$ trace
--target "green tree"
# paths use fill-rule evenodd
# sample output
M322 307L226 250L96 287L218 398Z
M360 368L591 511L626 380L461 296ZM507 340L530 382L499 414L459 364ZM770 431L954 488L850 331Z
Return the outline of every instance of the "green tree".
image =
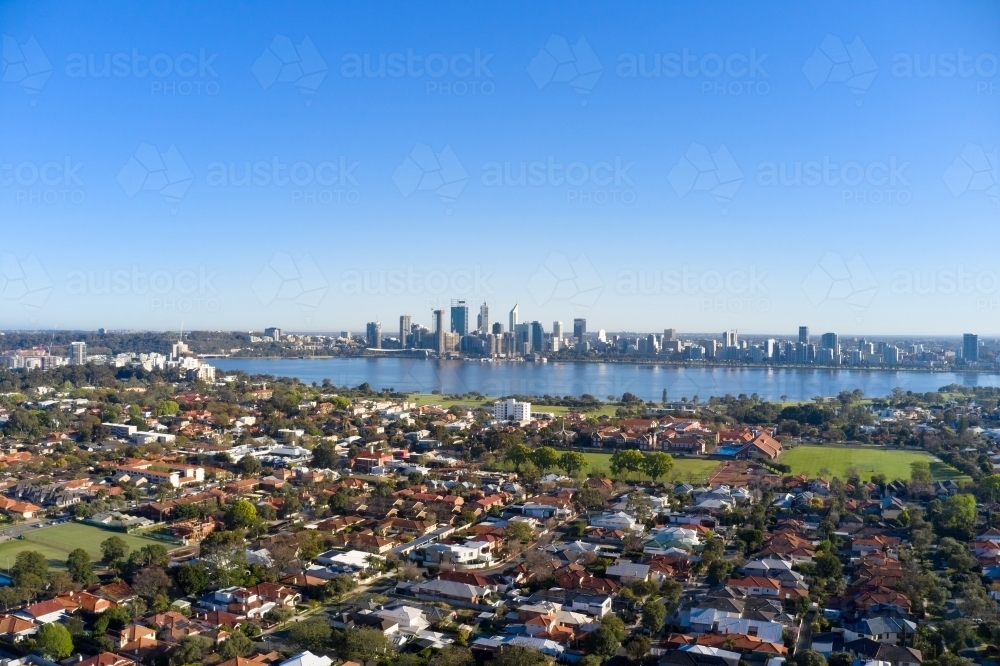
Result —
M339 456L334 443L330 442L322 442L313 449L312 463L312 467L324 469L333 469L338 466Z
M656 635L662 628L667 615L667 611L665 606L657 601L651 600L642 605L642 609L641 618L642 626L648 630L651 635Z
M394 651L391 641L382 631L370 628L362 628L346 632L342 639L341 654L346 657L362 663L366 663L387 657L392 655Z
M584 642L585 651L607 658L612 657L616 655L621 646L621 642L613 630L602 624L602 626L587 635Z
M40 589L40 583L44 582L48 575L48 561L44 556L36 551L27 550L17 554L14 565L11 569L11 577L16 587L28 587L28 583L34 583L35 587ZM28 577L33 575L39 582Z
M558 467L564 471L568 476L573 476L578 472L584 469L587 465L586 456L582 453L574 451L569 451L563 453L559 458Z
M175 580L182 591L187 595L196 595L208 589L210 584L210 574L208 569L202 563L187 563L177 567L175 575Z
M125 560L130 549L127 543L121 538L117 536L113 536L101 542L100 546L102 554L102 561L109 567L115 567Z
M72 637L68 629L60 623L55 622L51 622L42 626L37 633L36 640L38 645L46 655L58 659L63 659L73 653L74 647Z
M622 643L628 635L629 631L624 621L614 614L607 614L601 621L602 626L607 628L612 631L618 641Z
M430 666L473 666L475 662L470 649L464 647L448 646L439 652L430 662Z
M990 503L997 502L1000 498L1000 475L996 474L983 477L979 482L977 488L979 496L984 502Z
M807 649L798 651L795 654L789 661L793 666L827 666L826 660L823 655L812 650Z
M228 660L237 657L244 657L253 653L254 649L254 642L248 637L240 632L233 632L228 639L224 641L218 652L220 656L223 660Z
M302 649L315 652L325 649L331 634L331 627L324 618L314 617L293 624L289 630L289 638L294 644Z
M187 664L200 664L203 660L207 651L212 645L211 639L198 635L190 635L182 638L177 645L168 652L168 662L170 666L183 666Z
M643 469L651 478L654 483L661 477L667 476L674 466L674 460L669 454L662 452L653 452L644 456L643 463Z
M515 471L520 472L522 465L530 460L533 452L528 447L521 443L516 443L509 446L504 453L504 460L514 465Z
M134 576L132 586L133 590L139 595L152 599L158 595L166 593L170 589L171 580L162 567L152 566L143 569Z
M201 543L200 552L202 561L209 570L212 585L219 587L226 587L242 584L247 567L246 556L246 541L241 533L233 531L220 531L209 534Z
M828 579L833 579L840 578L842 574L842 564L837 556L827 552L821 552L815 556L814 560L815 564L815 572L817 576Z
M910 478L913 483L918 483L923 484L930 483L931 479L931 473L929 463L925 461L918 461L911 463L911 473Z
M941 511L941 521L946 527L971 532L975 527L977 513L976 504L974 496L966 494L957 494L947 498Z
M625 642L624 646L627 654L630 659L637 662L642 660L649 652L651 642L649 638L643 635L638 634L631 637Z
M96 576L93 571L89 553L80 547L70 552L67 558L67 568L74 582L83 585L87 585L96 581Z
M492 666L543 666L549 663L549 660L539 652L519 645L505 645L501 649L488 663Z
M262 466L259 460L255 457L249 454L245 454L237 463L237 470L245 477L256 477L262 472Z
M231 530L248 528L254 525L257 521L257 513L255 505L247 500L238 499L227 507L226 516L226 521L227 527Z
M508 523L505 529L505 536L508 541L517 541L521 543L526 543L530 541L533 535L533 531L530 525L523 521L513 521Z
M634 449L627 449L615 452L611 457L610 462L610 467L611 471L615 476L620 477L633 472L638 472L643 469L644 459L642 453Z
M540 473L544 474L550 469L556 466L559 462L559 455L554 448L547 446L543 446L534 450L531 455L531 461L538 469Z

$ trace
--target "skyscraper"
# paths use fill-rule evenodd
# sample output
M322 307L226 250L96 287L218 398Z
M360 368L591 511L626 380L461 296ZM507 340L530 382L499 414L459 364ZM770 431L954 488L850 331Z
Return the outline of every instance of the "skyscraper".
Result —
M808 326L800 326L798 330L798 340L800 344L809 344L809 330Z
M279 341L282 336L282 329L275 327L269 327L264 329L264 335L271 337L275 341Z
M381 327L380 322L368 322L366 329L366 336L367 346L370 348L381 349Z
M508 328L511 332L515 331L517 326L519 322L518 317L518 306L519 305L515 304L509 313L509 319Z
M445 337L444 322L443 318L444 314L443 310L439 309L433 311L436 326L435 333L435 349L438 354L444 354L445 350Z
M401 315L399 322L399 331L400 345L403 349L408 347L407 340L409 332L410 334L411 322L411 317L408 315Z
M489 327L489 321L488 306L485 300L480 307L477 323L477 330L481 333L485 334L490 332Z
M573 323L574 329L573 335L577 342L582 342L586 333L586 318L576 318Z
M81 342L71 342L70 359L70 365L85 365L87 362L87 347L86 343L81 341Z
M978 335L968 333L963 335L962 359L966 363L974 363L979 361L979 354Z
M738 330L730 330L724 332L723 347L729 348L733 348L738 346Z
M451 300L451 331L461 336L468 335L469 329L469 311L465 300L457 299Z
M821 341L820 348L825 349L830 349L839 352L839 343L838 334L830 332L828 333L824 333L821 337Z
M532 321L530 327L530 347L532 352L540 352L544 350L544 330L542 324L537 321Z
M563 336L563 322L558 320L553 322L552 335L553 339L561 339Z
M504 325L500 322L495 322L492 326L492 333L495 335L504 335Z
M675 329L669 328L664 329L663 336L663 341L672 341L676 339L676 333Z

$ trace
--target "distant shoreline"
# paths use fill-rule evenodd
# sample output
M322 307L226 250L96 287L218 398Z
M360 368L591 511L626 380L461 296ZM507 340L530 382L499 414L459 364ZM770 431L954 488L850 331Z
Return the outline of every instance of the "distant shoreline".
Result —
M543 363L522 360L465 358L450 359L426 358L411 356L403 354L383 353L385 354L363 354L351 356L330 355L266 356L243 356L208 354L201 357L207 359L244 360L264 361L377 359L386 358L425 361L500 364L512 363L530 365L581 364L596 364L650 366L697 369L708 368L765 370L769 369L792 370L817 370L886 373L906 372L932 374L942 374L946 373L1000 376L1000 368L991 369L956 366L944 368L927 368L908 366L868 366L805 364L748 364L717 362L688 363L675 361L628 359L548 359Z

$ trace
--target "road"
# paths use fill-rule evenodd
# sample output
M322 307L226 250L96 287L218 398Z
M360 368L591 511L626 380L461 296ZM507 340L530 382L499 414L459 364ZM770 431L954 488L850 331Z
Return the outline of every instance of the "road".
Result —
M812 640L812 624L815 619L817 612L815 609L810 609L803 618L793 654L797 654L801 650L810 648Z

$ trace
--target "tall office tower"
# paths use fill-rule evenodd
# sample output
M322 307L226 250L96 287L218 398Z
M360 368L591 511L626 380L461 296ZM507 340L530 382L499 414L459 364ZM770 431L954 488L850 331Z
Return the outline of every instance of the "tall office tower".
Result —
M573 324L574 330L573 335L577 342L582 342L586 333L586 318L575 318Z
M838 334L830 332L828 333L824 333L821 337L821 341L820 348L833 350L835 353L839 353L840 348Z
M488 306L486 302L484 301L481 306L477 320L477 330L485 335L490 332L489 327L489 321Z
M557 320L553 322L552 335L553 338L562 338L564 333L563 326L563 322Z
M776 359L776 355L778 351L778 345L774 339L767 339L764 343L764 354L767 359Z
M411 329L411 317L408 315L401 315L399 322L399 335L401 348L408 348L407 339Z
M519 305L515 304L509 313L509 317L508 328L511 332L515 331L517 326L519 322L518 317L518 306Z
M461 336L467 335L469 326L469 311L465 301L460 299L453 299L451 302L451 331Z
M809 330L808 326L800 326L798 330L798 342L801 344L809 344Z
M725 331L724 334L723 346L727 348L738 347L738 331L734 329L734 330Z
M85 365L87 362L87 346L85 342L71 342L70 363L72 365Z
M978 362L979 358L978 334L963 334L962 358L965 363L973 363Z
M530 347L532 352L540 352L544 350L544 330L542 324L536 320L530 323Z
M492 326L492 333L495 335L504 335L504 325L500 322L495 322Z
M445 341L444 336L445 332L444 325L444 311L439 309L433 311L435 322L435 341L434 348L439 354L443 354L445 350Z
M269 327L264 329L264 335L271 337L275 341L281 340L282 334L282 329L275 327Z
M664 329L663 336L663 342L672 341L676 339L676 333L675 329L669 328Z
M782 360L787 363L796 363L797 359L796 344L791 342L785 342L783 356Z
M368 322L366 329L366 336L367 346L370 348L381 349L381 327L380 322Z

